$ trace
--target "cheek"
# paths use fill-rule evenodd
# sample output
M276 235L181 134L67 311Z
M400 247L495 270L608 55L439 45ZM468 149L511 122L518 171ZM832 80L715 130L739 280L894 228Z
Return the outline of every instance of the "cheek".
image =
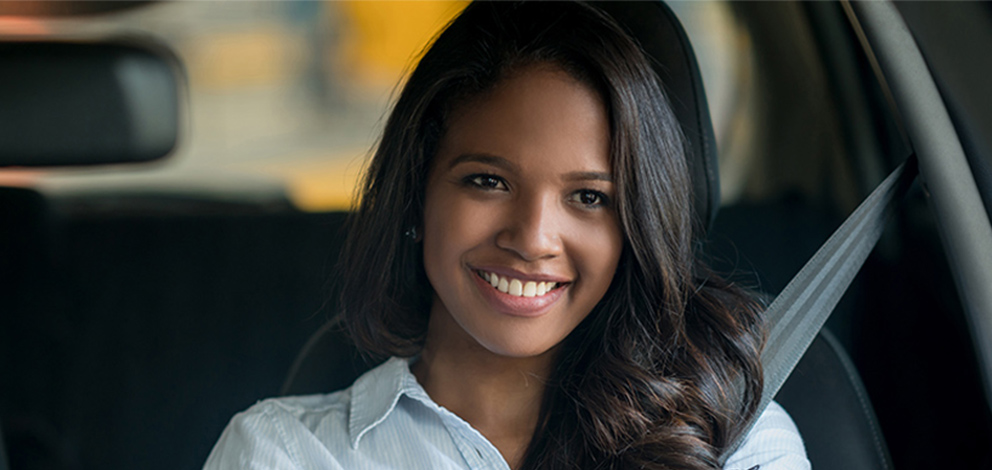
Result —
M623 247L623 236L616 221L612 219L609 223L599 224L591 227L587 225L577 236L576 251L582 255L578 260L580 272L588 280L587 287L594 298L593 304L598 303L609 287L615 275Z
M610 281L614 276L623 250L624 240L624 236L619 227L619 223L615 222L607 237L606 245L609 247L608 250L609 256L606 262L609 266L608 270L611 274L609 276Z
M439 193L430 195L425 205L423 234L424 265L431 282L437 287L436 283L452 275L459 266L462 255L485 241L489 234L492 217L484 217L485 212L473 207L470 201L448 194Z

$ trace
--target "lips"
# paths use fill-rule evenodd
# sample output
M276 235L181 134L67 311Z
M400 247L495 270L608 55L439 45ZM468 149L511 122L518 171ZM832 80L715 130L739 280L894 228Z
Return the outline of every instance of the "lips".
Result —
M498 273L490 269L474 269L474 279L482 295L496 311L513 316L532 317L540 316L549 311L552 305L559 299L570 283L562 279L548 277L528 278L524 276L515 276L503 269Z

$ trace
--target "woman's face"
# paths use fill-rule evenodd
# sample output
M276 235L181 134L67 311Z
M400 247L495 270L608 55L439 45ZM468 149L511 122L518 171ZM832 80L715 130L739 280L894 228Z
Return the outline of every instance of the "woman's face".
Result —
M613 278L622 249L623 239L614 207L615 189L611 172L609 121L600 95L560 70L546 66L527 68L499 83L495 89L453 110L430 172L424 210L423 242L425 270L435 291L428 344L436 337L472 346L477 345L502 356L529 357L545 353L567 336L603 297Z

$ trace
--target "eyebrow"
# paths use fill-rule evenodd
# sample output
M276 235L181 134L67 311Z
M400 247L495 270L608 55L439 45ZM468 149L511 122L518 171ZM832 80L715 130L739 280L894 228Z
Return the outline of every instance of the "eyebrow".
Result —
M504 158L489 154L471 153L461 155L452 160L449 165L449 169L453 168L460 164L470 162L476 162L490 165L509 171L516 172L519 170L516 164Z
M587 171L589 172L575 172L569 173L564 176L564 180L575 181L580 181L597 180L599 181L614 182L611 174L603 172Z
M470 162L474 162L491 165L512 172L519 172L518 166L514 163L504 158L490 154L478 153L470 153L458 156L449 163L449 169L453 168L460 164ZM588 171L581 171L565 174L563 179L569 181L588 181L593 180L598 181L613 182L612 174L606 172Z

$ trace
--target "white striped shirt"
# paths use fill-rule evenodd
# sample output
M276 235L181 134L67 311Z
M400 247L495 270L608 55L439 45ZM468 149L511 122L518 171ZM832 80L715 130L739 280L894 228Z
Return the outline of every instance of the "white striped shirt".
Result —
M495 447L468 423L431 400L409 369L409 359L393 358L362 376L349 388L332 394L268 399L233 417L207 459L204 470L227 469L436 469L509 470L509 466ZM724 469L747 470L759 465L761 470L806 470L810 468L799 434L788 415L779 405L772 403L759 419L743 445L728 461Z

